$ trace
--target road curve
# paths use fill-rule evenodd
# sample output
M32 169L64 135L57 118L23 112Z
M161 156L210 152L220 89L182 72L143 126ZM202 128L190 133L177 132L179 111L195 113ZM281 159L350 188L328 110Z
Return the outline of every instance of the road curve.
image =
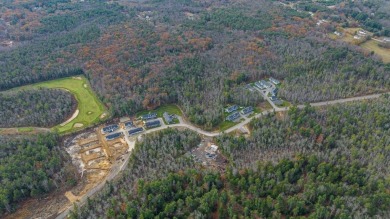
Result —
M223 133L229 133L234 131L246 125L254 118L259 118L270 113L274 112L278 112L287 111L290 107L280 108L275 106L273 109L265 111L254 116L250 118L245 118L245 120L228 129L223 132L211 132L205 131L185 121L180 117L179 118L180 124L164 125L160 126L160 127L145 131L143 134L147 134L162 130L168 128L176 128L180 127L183 128L187 128L196 132L202 135L213 137L220 135ZM131 153L129 152L124 156L125 162L120 166L114 165L111 169L105 180L100 183L92 189L85 194L79 201L78 205L83 205L89 197L93 196L97 192L101 190L107 182L115 178L127 165ZM369 95L342 99L312 103L310 103L311 106L316 107L338 104L340 104L348 102L365 100L378 98L384 94L390 94L390 92L385 93ZM64 219L73 208L71 205L70 207L55 217L58 219ZM129 144L129 148L133 149L136 141L129 141L126 134L126 140ZM298 105L297 108L304 108L306 105ZM266 97L267 102L270 99ZM273 106L275 104L270 104Z

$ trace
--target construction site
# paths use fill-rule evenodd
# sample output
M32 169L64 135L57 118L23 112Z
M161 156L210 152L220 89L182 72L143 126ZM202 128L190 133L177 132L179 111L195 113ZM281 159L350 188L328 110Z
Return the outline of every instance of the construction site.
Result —
M99 127L92 131L80 134L71 139L66 142L66 150L72 158L73 164L77 167L80 174L82 183L71 191L66 192L65 195L71 203L77 201L91 189L105 179L113 165L119 163L124 160L123 157L129 151L129 147L125 139L125 136L119 131L120 137L108 140L107 136L100 131L102 127Z
M194 161L198 163L205 168L206 168L221 172L225 172L227 161L227 160L220 152L217 145L214 144L212 138L205 137L202 140L199 144L197 148L192 149L189 153L194 160Z

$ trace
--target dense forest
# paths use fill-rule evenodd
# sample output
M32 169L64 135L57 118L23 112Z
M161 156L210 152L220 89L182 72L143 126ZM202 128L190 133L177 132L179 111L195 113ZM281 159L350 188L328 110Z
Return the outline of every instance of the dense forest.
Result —
M0 74L3 78L0 82L0 90L6 89L30 83L59 78L83 73L82 62L77 51L79 46L95 40L101 35L101 29L111 24L124 19L121 12L122 8L116 4L108 5L103 2L97 1L90 1L83 3L71 3L71 1L53 0L48 1L39 1L27 3L2 3L9 7L3 15L2 13L2 19L11 22L8 39L22 42L14 49L4 49L0 54Z
M264 218L297 217L304 216L310 218L344 218L380 215L383 210L387 210L390 203L390 196L383 186L384 179L367 179L368 171L360 166L341 162L335 165L321 160L314 156L308 157L300 157L295 161L283 160L275 166L270 163L262 164L254 171L242 171L236 174L230 173L225 175L194 170L188 170L182 173L172 173L165 177L148 182L140 181L134 186L136 191L124 202L111 201L111 206L105 213L105 217L110 218L242 218ZM95 202L91 201L89 207L94 206ZM77 217L74 213L71 217ZM81 214L81 218L87 217Z
M75 98L71 93L64 90L40 88L41 89L33 89L17 91L0 92L0 127L23 127L27 126L50 127L58 124L64 121L71 116L75 109L77 104Z
M255 106L265 101L259 96L244 88L246 84L272 76L281 81L278 95L293 104L313 102L390 91L390 64L385 65L375 53L366 52L358 47L330 39L327 34L335 31L336 23L344 27L363 27L378 36L390 36L390 6L387 0L357 1L325 0L314 1L282 0L205 1L185 0L176 1L166 0L126 1L92 0L78 1L66 0L33 0L29 1L0 1L0 92L0 119L0 127L21 126L51 126L65 120L74 110L76 103L70 92L44 89L24 91L7 90L27 84L84 74L99 97L109 108L114 117L132 115L138 111L170 103L178 104L189 121L209 131L224 121L224 109L229 103L244 106ZM189 154L202 140L197 133L187 130L167 129L144 136L132 152L127 168L115 180L108 182L100 192L81 206L75 205L70 218L311 218L390 218L390 111L390 96L385 95L377 100L350 103L315 109L308 104L302 110L293 105L288 112L272 113L252 121L248 126L250 133L248 137L224 134L214 139L224 157L228 160L225 172L216 172L196 162ZM38 198L52 191L66 188L76 183L77 177L68 155L59 148L59 136L51 133L37 136L0 136L0 215L14 211L20 201L31 197ZM328 19L329 23L321 26L316 24L318 19ZM298 3L291 7L280 3Z
M0 73L3 79L0 83L0 89L6 89L25 84L77 74L85 74L99 97L108 105L114 117L133 113L143 109L152 109L166 103L178 103L190 121L207 129L217 126L223 119L223 108L230 103L235 103L235 96L247 97L243 102L253 106L260 101L243 94L234 94L243 84L272 76L284 82L280 90L280 96L294 103L312 102L359 95L387 90L390 86L389 66L385 66L375 54L365 53L357 47L333 41L326 36L324 28L318 28L314 19L306 12L285 7L274 1L260 1L246 0L239 4L227 2L203 1L146 1L141 3L94 1L75 2L55 0L43 1L3 3L5 13L1 16L4 21L10 22L9 26L5 26L8 32L8 38L18 42L17 46L0 49Z
M189 131L168 130L146 136L145 140L137 145L125 173L117 180L109 183L98 196L89 200L83 207L76 207L70 217L77 218L95 218L100 216L108 218L140 218L169 217L186 218L190 217L203 218L215 217L222 218L238 218L242 216L254 218L296 217L303 216L311 218L346 218L389 217L390 195L389 169L390 153L388 145L390 134L390 99L388 95L378 100L353 103L318 109L308 106L303 109L293 108L287 113L270 115L252 121L250 125L251 133L249 138L226 135L217 138L217 143L229 160L228 168L225 173L217 173L200 167L185 154L199 142L197 135Z
M69 155L58 147L58 137L54 134L46 134L37 136L17 136L13 135L9 136L4 135L0 135L0 214L14 211L19 201L31 197L38 198L51 191L73 185L76 181L75 169L72 165Z

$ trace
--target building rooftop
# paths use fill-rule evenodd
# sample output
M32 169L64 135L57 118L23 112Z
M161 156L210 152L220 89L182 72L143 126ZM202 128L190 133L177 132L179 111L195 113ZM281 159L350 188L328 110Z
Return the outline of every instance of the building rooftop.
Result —
M120 132L112 134L106 136L106 138L105 136L106 140L112 140L120 137L122 134L123 133Z
M245 115L246 114L253 112L254 110L252 106L248 106L250 107L247 107L242 110L241 109L241 114Z
M157 113L148 113L150 114L145 114L141 116L142 120L148 120L152 119L157 118Z
M165 120L168 124L172 123L173 119L173 116L168 114L167 112L164 112L163 116Z
M263 85L259 82L255 82L255 86L259 88L260 89L264 89Z
M160 120L151 120L153 121L149 121L145 122L145 125L147 128L160 126L161 124Z
M127 121L129 122L125 122L124 124L126 128L134 127L134 125L132 121Z
M234 106L231 106L225 109L225 112L230 113L235 111L238 110L238 106L236 105L232 105Z
M114 131L119 129L119 125L115 124L111 124L113 125L109 125L103 128L102 127L102 132L105 133L110 133Z
M143 128L141 127L137 127L139 128L134 128L129 130L128 133L130 135L132 135L143 131Z
M276 85L280 84L280 81L272 77L268 79L270 80L269 81Z
M233 113L228 116L227 116L226 120L229 121L233 121L240 117L240 114L237 112L235 112Z

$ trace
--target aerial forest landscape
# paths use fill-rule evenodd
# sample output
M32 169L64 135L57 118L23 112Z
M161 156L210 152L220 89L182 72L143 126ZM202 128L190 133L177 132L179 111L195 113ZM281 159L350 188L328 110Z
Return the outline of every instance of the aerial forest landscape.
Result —
M175 0L1 0L0 5L0 218L89 218L324 218L390 218L390 0L243 0L239 1Z

